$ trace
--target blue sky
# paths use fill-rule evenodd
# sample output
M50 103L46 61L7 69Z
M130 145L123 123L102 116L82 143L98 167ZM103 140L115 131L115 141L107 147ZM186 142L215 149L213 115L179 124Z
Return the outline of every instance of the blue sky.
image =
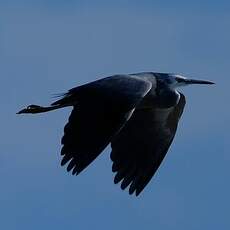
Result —
M8 1L0 1L0 60L1 92L0 173L1 177L0 208L0 228L8 230L25 229L100 229L185 229L189 230L208 229L230 229L230 202L229 197L230 191L229 176L230 172L229 137L229 96L230 30L230 1L172 1L143 1L120 1L60 1ZM47 104L51 102L53 94L63 92L77 85L116 73L131 73L141 71L178 72L195 78L208 79L217 83L214 87L194 86L182 89L187 98L187 104L175 139L165 160L154 178L139 198L131 197L114 184L108 147L100 157L85 171L77 177L71 176L60 165L60 140L70 109L36 116L16 116L16 112L28 103Z

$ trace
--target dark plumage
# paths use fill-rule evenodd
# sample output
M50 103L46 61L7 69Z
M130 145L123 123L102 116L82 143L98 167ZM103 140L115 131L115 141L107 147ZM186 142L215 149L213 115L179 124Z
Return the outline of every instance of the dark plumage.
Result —
M138 196L149 182L159 167L167 152L174 138L179 120L182 114L185 104L185 98L183 94L177 92L174 88L187 84L210 84L213 82L190 80L178 75L171 74L149 73L138 73L140 74L121 75L117 75L106 78L71 89L58 100L48 107L44 107L32 105L20 111L19 113L38 113L45 112L68 106L74 106L64 130L64 135L61 141L62 145L61 154L63 157L60 165L67 165L67 170L73 174L78 174L83 170L104 150L107 145L111 143L112 150L111 154L112 166L112 171L116 173L114 179L115 184L121 182L121 188L124 189L129 186L129 195L134 193Z

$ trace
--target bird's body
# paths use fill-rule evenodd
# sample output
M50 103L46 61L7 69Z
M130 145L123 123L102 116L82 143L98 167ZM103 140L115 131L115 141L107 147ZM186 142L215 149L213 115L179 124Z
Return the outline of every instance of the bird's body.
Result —
M213 84L212 82L195 80L190 80L179 75L173 74L147 72L127 75L116 75L98 80L69 90L61 99L55 102L48 107L44 107L32 105L20 111L19 113L38 113L45 112L68 106L73 106L73 110L65 127L62 142L63 147L61 153L63 157L61 164L64 165L68 163L67 170L72 172L72 174L78 174L90 164L104 149L110 142L112 147L111 158L113 162L112 170L116 173L114 180L115 184L121 181L121 188L124 189L129 186L129 193L139 195L150 180L158 168L166 154L175 135L178 123L183 111L185 104L185 96L177 91L176 87L188 84Z

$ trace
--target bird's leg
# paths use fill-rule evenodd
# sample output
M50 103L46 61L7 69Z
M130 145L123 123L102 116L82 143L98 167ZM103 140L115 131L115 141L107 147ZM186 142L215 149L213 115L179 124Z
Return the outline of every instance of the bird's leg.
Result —
M16 113L19 114L23 114L28 113L33 114L38 113L42 113L58 109L64 107L59 105L51 106L44 107L37 105L29 105L29 106L23 109Z

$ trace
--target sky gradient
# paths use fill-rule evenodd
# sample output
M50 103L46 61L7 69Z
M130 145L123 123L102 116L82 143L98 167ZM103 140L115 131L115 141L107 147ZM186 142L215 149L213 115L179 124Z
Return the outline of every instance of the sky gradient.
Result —
M191 1L141 1L117 1L86 1L60 0L26 1L6 0L0 2L0 62L1 90L0 175L1 181L0 204L0 228L6 230L31 229L35 230L39 229L87 229L146 229L183 230L215 229L230 230L230 183L229 126L230 118L229 100L230 26L230 5L229 1ZM69 175L60 165L60 142L70 109L34 116L17 116L16 112L28 104L49 104L54 94L64 92L70 88L112 74L141 72L144 71L174 72L183 74L190 77L211 80L218 83L214 86L192 86L180 90L186 95L187 103L176 137L163 163L153 179L140 197L136 198L120 190L119 186L113 184L113 176L109 157L110 147L105 150L96 161L77 177Z

